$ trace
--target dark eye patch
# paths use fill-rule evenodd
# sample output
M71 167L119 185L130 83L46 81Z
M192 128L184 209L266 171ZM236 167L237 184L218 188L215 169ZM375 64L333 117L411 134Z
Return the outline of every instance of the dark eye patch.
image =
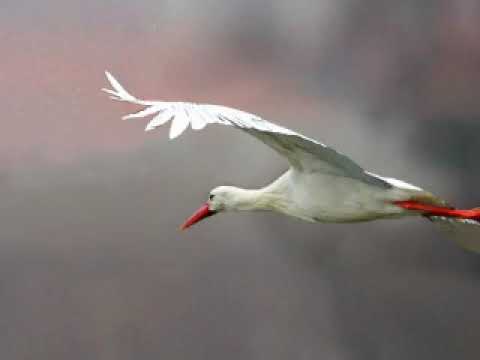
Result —
M210 194L209 196L209 200L214 200L212 199L216 196L214 194Z

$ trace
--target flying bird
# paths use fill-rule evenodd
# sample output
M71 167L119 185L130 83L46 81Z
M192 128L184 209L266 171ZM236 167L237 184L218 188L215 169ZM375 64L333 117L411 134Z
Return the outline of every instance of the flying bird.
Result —
M268 185L258 189L246 189L230 186L218 186L209 193L208 200L190 217L180 227L186 229L206 218L225 211L271 211L310 222L327 222L344 223L410 216L422 216L444 227L454 235L459 235L458 244L469 250L480 252L480 208L466 210L456 209L450 206L443 200L419 187L397 179L382 176L366 171L351 159L320 142L246 112L224 106L183 102L171 102L144 100L139 99L130 94L110 73L105 72L112 89L101 89L110 95L111 99L143 106L142 110L122 117L128 119L153 116L144 130L149 131L171 122L169 134L170 139L178 138L189 126L194 130L201 130L209 124L227 125L251 135L284 157L289 162L289 169L277 179Z

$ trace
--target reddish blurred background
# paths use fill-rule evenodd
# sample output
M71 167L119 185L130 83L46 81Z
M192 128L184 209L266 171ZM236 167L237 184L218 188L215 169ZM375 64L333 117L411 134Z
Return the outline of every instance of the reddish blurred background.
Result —
M0 15L0 98L3 105L3 130L0 143L1 225L0 260L0 357L7 359L283 359L404 359L408 358L479 359L480 315L478 311L480 269L478 256L463 252L426 222L411 220L350 225L311 225L269 214L222 216L182 234L176 228L216 185L261 186L282 172L287 164L263 145L230 129L212 128L200 133L188 133L170 144L165 128L145 135L142 121L120 122L120 116L136 109L111 101L99 90L106 85L103 72L108 68L129 90L141 97L214 103L241 108L305 133L345 152L371 171L416 183L460 206L480 206L478 151L480 144L480 2L472 0L442 1L289 1L281 0L229 2L219 1L58 1L31 2L3 0Z

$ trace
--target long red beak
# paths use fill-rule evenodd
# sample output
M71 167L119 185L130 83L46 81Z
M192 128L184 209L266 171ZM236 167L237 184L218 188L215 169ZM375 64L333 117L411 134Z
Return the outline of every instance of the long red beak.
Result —
M209 207L208 203L203 204L198 210L183 223L180 228L181 230L185 230L186 229L205 218L206 218L215 214L216 212L209 209Z

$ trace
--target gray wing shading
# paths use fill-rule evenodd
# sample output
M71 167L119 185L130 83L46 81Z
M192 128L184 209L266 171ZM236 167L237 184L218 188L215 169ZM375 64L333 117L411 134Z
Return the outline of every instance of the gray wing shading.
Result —
M430 219L439 228L446 233L459 245L463 248L469 251L480 253L480 222L475 220L456 218L452 218L437 216L431 216Z
M153 116L144 130L150 131L171 121L169 136L172 140L182 134L189 126L194 130L199 130L210 124L219 124L231 126L241 130L253 136L272 148L280 154L287 158L292 167L305 172L318 172L356 179L372 185L384 188L392 188L389 183L371 174L367 173L358 165L346 156L321 143L285 128L265 120L256 115L239 110L223 106L182 102L170 102L141 100L129 94L110 73L106 71L106 75L113 89L101 89L109 94L111 99L122 101L144 106L141 111L124 116L123 119L141 118L148 116Z

